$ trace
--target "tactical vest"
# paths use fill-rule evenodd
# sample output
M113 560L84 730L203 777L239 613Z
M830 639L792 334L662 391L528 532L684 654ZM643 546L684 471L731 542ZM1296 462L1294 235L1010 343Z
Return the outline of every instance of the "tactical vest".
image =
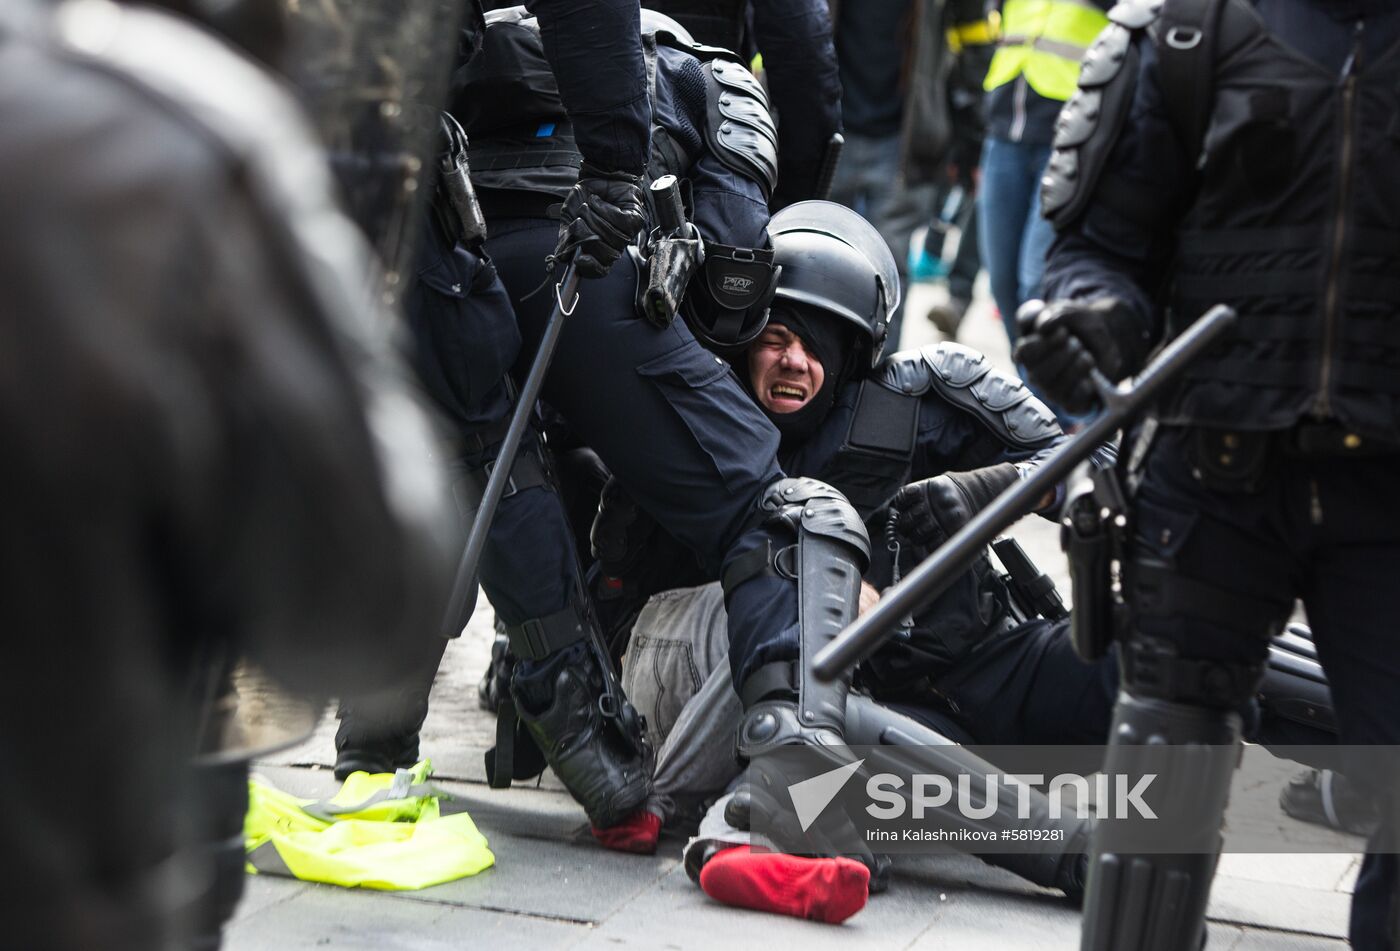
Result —
M1264 430L1287 428L1304 416L1334 418L1364 435L1400 443L1400 99L1400 44L1370 63L1352 61L1342 79L1274 38L1248 3L1229 0L1222 28L1253 30L1242 42L1228 42L1229 56L1216 54L1213 105L1203 144L1198 193L1180 225L1169 331L1176 333L1216 302L1229 302L1241 316L1229 340L1195 363L1169 404L1168 421Z
M449 109L464 126L470 141L469 160L474 184L482 194L483 208L498 200L491 191L526 192L562 198L575 183L582 161L554 77L545 55L538 25L522 6L489 13L481 51L454 79L456 94ZM727 167L762 184L770 196L777 174L776 135L764 90L735 53L720 48L691 45L665 31L643 33L642 41L651 98L655 105L658 45L681 50L700 61L709 116L706 129L696 130L708 140L712 153ZM661 125L653 124L647 174L649 181L668 173L684 178L695 157Z
M1061 433L1050 411L1017 379L996 371L984 355L958 344L945 343L890 355L861 383L843 441L820 471L811 473L844 493L865 521L873 542L868 577L879 586L892 581L893 554L885 538L886 525L871 521L910 478L917 445L919 418L925 397L933 389L943 401L977 418L990 431L987 438L995 444L1029 449L1044 447ZM984 553L930 605L918 613L906 637L886 644L862 666L862 683L881 699L927 700L929 685L989 637L989 631L1016 623L1007 587ZM910 568L906 554L902 568Z
M1008 0L1004 5L1000 24L1001 38L984 82L985 89L992 90L1022 75L1036 92L1047 99L1065 102L1077 88L1080 62L1085 52L1108 21L1104 12L1090 0Z
M842 444L820 471L811 473L844 493L865 520L871 519L909 479L916 446L920 409L924 396L932 389L946 402L980 420L1000 444L1027 449L1042 448L1061 433L1051 411L1019 380L996 371L983 354L958 344L944 343L892 354L860 382L855 406Z

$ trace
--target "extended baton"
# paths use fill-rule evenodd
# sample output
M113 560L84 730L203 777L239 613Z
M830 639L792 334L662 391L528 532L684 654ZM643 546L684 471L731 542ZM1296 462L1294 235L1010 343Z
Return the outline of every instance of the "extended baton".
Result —
M1067 441L1017 485L999 496L882 597L871 611L855 621L816 654L812 667L819 681L832 681L874 651L899 624L902 617L917 610L944 591L1000 532L1024 515L1102 443L1140 411L1165 386L1226 332L1237 318L1234 309L1218 304L1163 349L1136 379L1115 386L1095 368L1091 376L1102 411L1078 436Z
M555 289L556 302L525 381L518 396L518 400L469 532L467 543L455 574L447 611L443 623L445 637L457 637L475 608L477 588L477 568L490 526L510 478L516 456L551 362L566 318L574 312L578 301L579 278L575 263L571 260Z
M819 171L814 196L817 200L828 200L832 189L844 144L844 136L839 132L833 134L827 144Z

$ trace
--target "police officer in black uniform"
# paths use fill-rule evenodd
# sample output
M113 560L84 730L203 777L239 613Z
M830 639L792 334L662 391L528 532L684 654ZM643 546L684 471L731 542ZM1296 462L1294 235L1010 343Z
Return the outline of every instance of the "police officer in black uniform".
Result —
M778 435L743 394L725 363L700 345L696 332L715 344L741 345L762 330L774 276L764 230L776 169L776 140L763 91L742 62L726 51L697 47L676 23L657 17L644 28L654 120L648 175L676 172L688 180L690 214L706 250L684 318L660 327L640 318L635 307L643 268L632 254L615 262L604 278L585 284L561 337L542 396L660 522L728 580L737 682L772 662L791 670L806 638L830 637L840 625L798 630L798 601L832 595L819 584L798 584L775 568L776 552L794 546L830 564L844 603L852 613L867 542L859 520L839 493L811 480L785 480L774 458ZM557 216L568 213L578 180L594 174L583 142L547 66L539 25L523 7L488 14L483 51L456 76L461 92L452 109L470 135L470 164L489 234L485 246L515 309L516 321L468 313L475 265L441 228L424 256L412 312L424 378L464 432L463 489L480 491L488 466L494 466L510 400L505 373L537 341L554 302L547 261L567 254L579 235L568 225L560 242ZM514 490L497 513L481 568L481 581L505 625L516 658L506 722L515 717L600 830L616 824L640 806L649 791L648 762L640 731L608 664L574 559L565 514L534 440L513 465ZM798 722L792 683L773 683L752 701L768 722L785 728L763 738L772 743L805 741L814 729ZM507 765L499 742L491 768L494 782L532 774L519 758ZM635 223L614 228L631 240L643 233L640 202ZM818 725L839 733L834 713ZM483 332L462 337L475 320Z
M482 582L516 639L518 656L539 661L562 645L574 648L540 673L535 705L555 711L557 722L534 730L535 742L598 826L609 826L632 810L648 788L644 750L624 722L626 710L603 665L585 649L583 602L573 590L574 569L565 513L547 475L537 439L531 434L512 470L511 490L498 508L481 570ZM419 230L415 274L405 295L405 308L416 342L416 366L421 380L458 429L456 494L461 508L474 510L516 404L514 384L504 377L520 353L521 337L511 303L483 246L486 230L469 172L467 139L456 119L441 118L429 213ZM572 164L554 220L559 258L571 257L584 277L603 277L641 227L641 174L645 166L651 117L634 0L607 0L583 10L551 0L535 0L534 51L544 74L559 77L553 99L582 161ZM357 770L379 772L410 765L418 758L418 735L444 642L419 659L415 673L395 692L344 699L338 715L336 775L342 778ZM480 2L472 4L458 44L458 67L466 69L485 39ZM503 763L506 784L516 764ZM522 104L511 99L497 105L515 109Z
M647 6L676 20L699 44L737 51L755 50L763 56L763 73L777 118L779 166L778 179L770 201L774 211L794 202L818 197L819 177L831 138L841 127L841 89L832 30L832 18L824 0L654 0Z
M0 614L8 635L0 679L0 745L7 759L0 797L6 946L34 949L154 949L216 946L226 894L196 833L210 818L190 786L203 679L209 656L247 657L301 693L374 688L397 674L431 628L446 585L448 547L434 536L447 511L445 486L428 471L427 421L399 385L388 361L390 318L369 295L370 248L334 204L322 149L286 91L246 58L188 21L149 8L90 1L48 5L19 0L0 9L0 278L7 300L0 317L0 489L7 501ZM241 809L235 809L233 901L242 884ZM46 764L81 777L62 783L25 781Z
M1136 480L1128 593L1134 616L1121 648L1123 683L1112 736L1115 744L1211 744L1215 781L1182 786L1180 808L1214 836L1241 727L1239 711L1261 677L1266 645L1301 597L1332 686L1342 743L1394 745L1400 740L1400 713L1393 702L1400 660L1393 636L1394 580L1400 570L1400 507L1393 488L1400 438L1396 365L1399 359L1400 155L1394 91L1400 81L1400 10L1375 0L1226 0L1121 3L1082 67L1080 90L1064 111L1044 192L1044 210L1058 229L1044 285L1050 301L1017 355L1051 397L1081 412L1092 403L1086 370L1096 367L1115 380L1139 367L1149 349L1222 300L1239 310L1238 324L1160 405L1154 436ZM1198 948L1216 856L1209 845L1192 855L1136 855L1101 839L1095 846L1083 940L1085 949ZM1395 948L1396 856L1372 851L1364 861L1353 902L1350 937L1357 949ZM1106 770L1132 769L1132 748L1114 745ZM1393 811L1377 834L1393 848ZM1393 771L1377 791L1394 796Z
M776 264L782 269L768 327L735 359L747 394L780 432L779 460L785 471L822 479L850 499L876 542L866 580L882 588L937 546L1065 438L1051 412L1018 380L1000 372L980 353L952 342L885 356L888 316L900 293L895 262L878 232L855 211L833 202L806 202L788 206L769 222ZM879 700L894 704L950 736L970 742L1097 742L1103 737L1116 679L1109 668L1091 669L1074 657L1063 628L1035 618L1033 606L1015 602L1006 582L985 555L948 591L915 617L909 630L861 666L860 683ZM660 590L713 581L613 485L605 492L592 536L599 561L598 598L611 625L610 640L620 640L646 598ZM798 367L786 362L796 336L806 357ZM1115 455L1110 447L1099 452L1099 464L1111 465ZM775 362L762 357L779 350Z

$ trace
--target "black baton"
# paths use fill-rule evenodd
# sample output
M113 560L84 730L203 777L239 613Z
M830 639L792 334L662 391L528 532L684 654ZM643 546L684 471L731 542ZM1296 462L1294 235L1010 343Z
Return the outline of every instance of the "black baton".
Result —
M1161 351L1136 379L1114 386L1097 369L1091 374L1102 411L1081 433L1066 442L1021 482L999 496L881 598L873 609L855 621L816 654L812 667L819 680L831 682L872 652L897 628L902 617L921 608L947 588L1001 531L1032 510L1037 502L1058 485L1074 468L1146 406L1154 396L1227 331L1237 318L1234 310L1225 305L1216 305Z
M573 313L577 305L579 277L572 259L555 289L556 302L526 379L518 396L518 401L471 527L465 549L456 571L446 614L443 621L443 635L450 638L458 636L475 608L477 588L477 566L496 510L508 484L518 450L558 342L566 318Z
M844 136L839 132L833 134L826 147L819 172L814 195L814 199L827 200L830 195L844 143Z

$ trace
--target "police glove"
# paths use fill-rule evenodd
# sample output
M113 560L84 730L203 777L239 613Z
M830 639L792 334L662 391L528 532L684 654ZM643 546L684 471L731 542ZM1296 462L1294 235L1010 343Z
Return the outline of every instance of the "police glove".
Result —
M1106 297L1088 301L1059 301L1046 305L1038 301L1027 302L1017 313L1019 340L1014 359L1026 368L1029 376L1053 402L1072 414L1085 414L1096 406L1097 394L1090 377L1092 370L1097 369L1111 382L1117 382L1140 366L1149 348L1148 341L1141 331L1139 319L1125 303L1116 298Z
M992 466L960 473L950 473L908 484L897 493L892 504L897 513L895 523L896 531L911 544L929 550L937 549L995 498L1019 479L1018 469L1010 462Z
M604 277L626 248L636 240L645 223L640 176L618 171L606 171L584 161L580 170L579 179L563 203L559 239L554 258L562 259L573 253L578 272L582 277L595 278Z

